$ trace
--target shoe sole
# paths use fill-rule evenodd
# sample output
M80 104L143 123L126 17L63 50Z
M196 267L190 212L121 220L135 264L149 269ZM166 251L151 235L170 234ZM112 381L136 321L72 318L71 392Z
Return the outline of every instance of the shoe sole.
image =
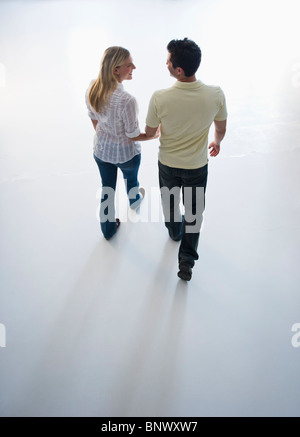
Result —
M188 272L180 270L177 274L177 276L181 279L186 281L190 281L192 276L192 274Z
M144 199L145 195L145 189L142 187L140 187L139 190L140 196L141 194L142 199Z

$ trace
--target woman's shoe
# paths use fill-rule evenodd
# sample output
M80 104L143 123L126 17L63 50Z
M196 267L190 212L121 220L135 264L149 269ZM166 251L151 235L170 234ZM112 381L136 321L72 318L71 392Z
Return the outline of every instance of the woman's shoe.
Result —
M142 199L144 199L145 195L145 189L142 187L140 187L139 190L140 196L141 194Z
M135 201L135 202L130 205L130 208L133 210L137 210L145 196L145 189L142 187L139 188L139 192L140 196L139 199Z

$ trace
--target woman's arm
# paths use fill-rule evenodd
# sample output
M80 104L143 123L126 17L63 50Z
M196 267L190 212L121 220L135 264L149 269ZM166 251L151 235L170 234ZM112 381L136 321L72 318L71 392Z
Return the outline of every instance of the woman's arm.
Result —
M98 123L98 120L91 119L91 121L95 130L96 130L96 127Z

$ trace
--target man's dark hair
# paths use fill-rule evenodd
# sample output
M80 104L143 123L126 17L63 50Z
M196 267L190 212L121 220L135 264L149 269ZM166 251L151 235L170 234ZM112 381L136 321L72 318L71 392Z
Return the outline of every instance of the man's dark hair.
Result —
M168 43L167 49L171 55L170 60L174 68L180 67L184 70L185 76L189 77L195 74L200 64L201 60L201 52L200 47L193 41L185 38L182 40L173 40Z

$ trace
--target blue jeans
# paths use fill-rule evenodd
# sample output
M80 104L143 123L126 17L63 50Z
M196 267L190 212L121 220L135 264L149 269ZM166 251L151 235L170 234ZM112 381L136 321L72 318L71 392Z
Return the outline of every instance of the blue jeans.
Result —
M103 161L94 155L94 158L98 166L102 182L102 189L100 209L100 223L103 234L106 239L110 239L115 233L117 229L117 225L115 215L115 193L118 167L122 171L126 187L127 194L129 199L130 207L133 209L137 208L142 199L141 195L139 193L139 184L137 176L141 160L141 154L133 156L135 157L130 160L121 164L114 164Z
M170 237L176 241L181 240L178 256L179 263L186 263L192 268L195 262L199 258L197 250L199 239L203 213L205 205L205 192L207 183L208 169L208 164L198 169L182 169L169 167L158 162L159 170L159 183L161 191L162 206L165 220L165 225L169 232ZM183 195L183 201L185 212L181 215L179 204L181 190ZM164 189L166 193L164 196Z

